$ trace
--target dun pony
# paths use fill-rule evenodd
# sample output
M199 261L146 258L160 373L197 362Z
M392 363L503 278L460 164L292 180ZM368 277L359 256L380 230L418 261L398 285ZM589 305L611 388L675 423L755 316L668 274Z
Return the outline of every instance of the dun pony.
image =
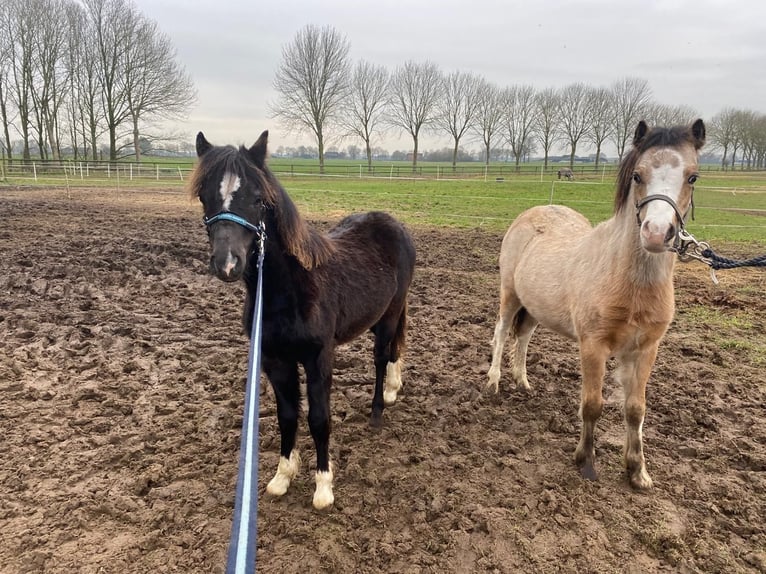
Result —
M575 452L575 461L585 478L596 479L594 429L603 409L602 386L608 358L616 357L616 379L624 388L624 416L627 431L624 446L624 461L631 486L642 489L653 486L646 468L641 433L646 409L645 390L660 342L674 315L673 271L676 257L673 250L679 229L693 206L694 184L698 177L698 153L705 141L705 125L699 119L690 127L650 128L641 120L634 134L633 147L620 166L613 217L593 228L582 215L564 206L537 206L518 216L504 236L499 259L501 279L499 314L494 333L488 385L497 392L504 344L510 330L513 342L512 379L529 389L525 360L530 339L538 323L579 342L582 382L580 413L582 424L580 440Z

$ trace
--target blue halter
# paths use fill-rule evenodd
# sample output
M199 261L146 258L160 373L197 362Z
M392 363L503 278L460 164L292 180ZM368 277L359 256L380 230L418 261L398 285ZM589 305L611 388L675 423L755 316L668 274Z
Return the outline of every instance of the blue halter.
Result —
M255 232L259 234L263 232L264 226L263 221L258 225L254 225L242 217L230 212L221 212L209 218L203 215L203 222L208 228L215 222L224 220L233 222L247 229Z

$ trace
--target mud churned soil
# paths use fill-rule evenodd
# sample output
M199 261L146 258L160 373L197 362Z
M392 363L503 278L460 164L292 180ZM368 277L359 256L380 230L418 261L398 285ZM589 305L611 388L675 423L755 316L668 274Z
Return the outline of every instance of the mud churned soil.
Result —
M579 365L576 345L540 328L529 346L530 392L513 386L506 370L497 395L484 391L499 283L496 261L502 234L494 231L414 227L419 259L410 298L410 327L401 399L384 413L384 427L377 433L367 426L372 394L371 338L366 337L337 350L332 403L336 504L326 513L312 509L314 450L304 419L297 442L305 463L285 497L270 499L264 489L278 462L278 435L273 392L262 386L258 572L421 573L470 572L766 572L766 283L762 270L721 271L717 287L701 264L679 265L676 278L677 313L651 376L644 433L647 465L656 487L648 494L631 491L621 467L622 424L621 392L611 380L605 384L606 409L597 429L598 482L584 482L571 461L579 431ZM207 243L198 208L183 193L91 190L0 190L0 573L222 573L231 525L248 348L240 327L243 286L224 284L207 274Z

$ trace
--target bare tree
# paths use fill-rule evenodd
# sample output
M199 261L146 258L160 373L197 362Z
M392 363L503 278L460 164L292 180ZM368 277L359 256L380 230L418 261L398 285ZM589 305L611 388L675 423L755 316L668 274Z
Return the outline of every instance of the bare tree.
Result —
M414 146L412 160L412 171L416 171L417 165L419 137L422 130L435 122L438 104L442 89L441 73L436 64L430 62L418 63L407 61L404 65L398 68L392 76L391 89L393 101L390 110L389 120L391 124L404 130L412 136Z
M3 159L7 156L9 160L13 160L10 136L10 124L12 120L12 112L9 99L10 82L13 62L10 57L2 57L0 60L0 121L2 121L3 139L2 145L3 153L2 157ZM8 24L10 20L10 14L8 14L10 7L8 3L2 2L0 5L0 54L11 54L11 41L10 30Z
M534 116L536 104L534 87L530 86L511 86L502 91L504 114L503 118L505 130L505 135L515 159L516 171L520 169L520 162L525 150L529 149L534 127Z
M670 126L689 125L699 117L698 112L688 105L670 105L653 102L649 103L645 111L645 119L650 125L665 126Z
M37 21L32 48L32 81L30 95L34 106L37 123L38 145L41 157L45 160L49 148L54 159L60 159L60 145L58 129L59 112L66 93L64 87L67 83L67 69L64 63L64 57L67 46L68 30L60 24L66 20L66 0L28 0L25 7Z
M155 23L142 17L138 21L135 31L135 39L124 54L124 91L128 110L132 125L133 145L136 162L141 160L140 131L140 123L146 119L159 118L171 119L182 117L197 97L190 77L177 62L175 50L167 35L161 32ZM142 135L148 141L153 139L146 134Z
M586 137L596 148L595 168L598 168L600 160L602 146L605 140L613 133L614 127L614 123L613 108L609 90L600 86L599 88L590 88L588 92L588 106L590 110L590 125Z
M537 138L543 150L544 156L544 170L547 170L550 151L558 139L559 135L558 131L560 122L559 117L559 96L556 90L552 88L547 88L537 93L535 98L534 131Z
M651 89L646 79L626 77L613 83L610 87L614 130L611 135L611 141L615 144L619 160L621 162L627 145L631 139L640 120L645 119L644 115L651 98Z
M578 143L588 134L590 127L590 120L591 110L589 106L588 87L582 83L574 83L562 88L559 94L559 111L561 130L563 137L570 147L570 169L574 168L574 159Z
M736 131L737 110L728 107L717 114L713 116L708 125L709 138L712 144L722 151L722 168L726 169L729 149L732 147L737 136Z
M275 76L274 87L282 98L272 105L272 114L289 130L310 130L318 142L320 172L324 174L324 152L326 133L337 117L348 94L350 67L348 55L350 46L346 38L330 26L320 27L313 25L307 25L297 33L293 41L282 49L282 60Z
M361 138L364 142L368 167L368 171L372 171L372 142L375 132L382 130L384 126L386 110L388 103L389 73L385 67L372 64L365 61L359 61L354 69L351 79L351 86L347 99L344 104L345 109L341 122L348 132Z
M15 105L18 115L18 123L17 128L22 138L23 149L21 157L25 160L31 159L30 146L30 128L33 110L33 106L31 93L33 72L32 52L36 22L30 11L26 9L26 0L7 0L2 11L4 32L7 36L8 58L11 63L9 80L11 102Z
M82 0L86 8L94 34L94 48L97 59L100 89L106 127L108 132L110 160L115 160L118 156L117 140L124 134L120 130L130 115L128 106L123 75L124 69L124 56L136 38L136 30L140 19L135 7L129 0Z
M484 147L485 165L489 165L491 157L491 147L495 134L502 128L503 110L501 92L497 86L481 79L478 86L478 102L476 116L476 120L474 129L481 139Z
M443 77L442 81L441 96L439 100L436 123L440 128L449 133L453 140L452 159L453 172L456 168L457 158L460 140L469 130L473 124L479 110L480 94L480 78L473 74L459 71L455 71Z

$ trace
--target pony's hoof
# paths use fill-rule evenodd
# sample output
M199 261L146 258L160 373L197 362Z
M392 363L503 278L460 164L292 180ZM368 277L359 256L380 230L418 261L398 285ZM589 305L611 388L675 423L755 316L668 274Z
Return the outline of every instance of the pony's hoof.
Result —
M497 393L499 390L499 386L500 374L499 369L494 370L491 368L488 374L489 379L485 386L485 390L490 391Z
M637 472L633 473L630 477L630 483L633 488L639 490L650 490L653 486L653 482L646 470L642 468Z
M334 502L334 496L332 488L333 474L331 470L330 471L316 472L315 481L316 479L316 488L313 499L313 507L318 510L323 510L331 506Z
M268 484L266 490L268 494L277 497L283 496L287 491L292 481L297 475L300 468L301 459L297 451L293 450L289 459L281 456L276 474Z
M378 430L383 426L382 412L377 413L373 412L370 419L370 427L374 429Z
M391 406L396 403L397 399L398 391L394 391L384 390L383 399L385 406Z
M580 473L583 478L590 481L597 481L598 479L597 473L593 464L591 463L586 463L580 467Z

